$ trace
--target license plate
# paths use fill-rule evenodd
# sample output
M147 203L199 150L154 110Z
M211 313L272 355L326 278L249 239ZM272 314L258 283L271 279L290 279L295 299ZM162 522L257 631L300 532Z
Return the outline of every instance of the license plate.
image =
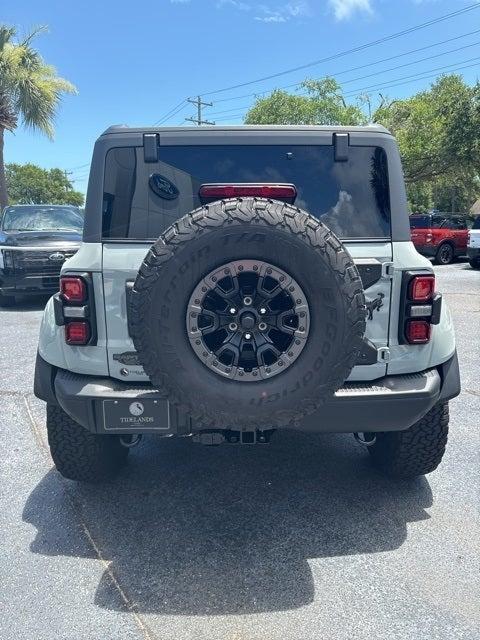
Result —
M170 430L169 404L164 400L158 400L146 399L144 400L103 400L103 407L104 427L106 431L113 430L117 431L122 430L128 432L139 430L145 431L152 430Z

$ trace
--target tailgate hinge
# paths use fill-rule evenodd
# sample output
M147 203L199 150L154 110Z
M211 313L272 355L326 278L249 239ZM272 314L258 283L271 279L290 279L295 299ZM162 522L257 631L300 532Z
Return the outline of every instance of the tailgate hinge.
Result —
M393 262L383 262L382 265L382 278L389 279L393 278L394 272L395 271Z
M390 360L390 349L387 347L381 347L380 349L379 347L377 351L378 355L378 362L389 362Z

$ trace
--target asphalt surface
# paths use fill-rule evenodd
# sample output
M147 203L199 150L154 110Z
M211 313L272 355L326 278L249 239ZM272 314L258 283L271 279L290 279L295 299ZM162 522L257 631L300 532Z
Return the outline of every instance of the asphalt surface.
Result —
M12 310L0 310L1 489L0 494L0 639L122 640L127 639L174 640L352 640L448 640L480 638L479 495L478 459L480 416L479 360L480 352L480 273L460 262L450 267L436 267L439 289L445 293L455 319L463 385L462 395L451 403L451 433L446 456L438 471L416 481L393 484L371 469L366 451L350 436L277 434L270 446L205 448L187 441L161 440L149 436L131 454L130 464L114 482L94 488L63 480L52 466L46 442L43 404L32 396L32 379L42 302L23 304Z

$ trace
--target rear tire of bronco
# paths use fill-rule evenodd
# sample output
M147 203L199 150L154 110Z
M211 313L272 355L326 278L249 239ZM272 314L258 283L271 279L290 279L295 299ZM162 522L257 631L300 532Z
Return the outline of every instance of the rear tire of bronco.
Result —
M444 454L448 435L449 413L448 402L437 404L421 419L408 429L404 431L377 434L376 442L369 449L374 465L391 477L397 479L411 479L434 471L440 463Z
M480 259L470 259L469 262L472 269L476 269L476 270L480 269Z
M11 307L15 305L16 300L14 296L0 294L0 307Z
M446 265L450 264L454 261L455 255L454 247L449 242L445 242L440 245L435 256L434 263L442 265Z
M47 426L48 440L52 458L59 473L66 478L73 480L92 483L102 482L114 476L126 462L129 449L122 446L118 436L93 434L74 421L59 407L47 403Z

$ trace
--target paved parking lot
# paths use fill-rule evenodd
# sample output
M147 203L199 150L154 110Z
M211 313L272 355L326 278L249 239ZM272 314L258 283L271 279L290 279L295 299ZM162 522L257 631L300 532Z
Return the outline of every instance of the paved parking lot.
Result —
M479 639L480 617L479 516L478 512L480 403L479 371L480 341L480 275L463 262L452 266L436 268L439 287L445 294L455 318L464 392L451 403L451 435L444 463L434 474L413 482L392 484L371 469L367 454L350 436L277 434L270 446L204 448L190 442L147 438L132 453L129 466L116 481L100 487L84 487L62 479L52 467L46 445L43 405L30 392L42 303L20 305L14 310L0 310L1 492L0 639L122 640L139 637L154 640L337 640L434 640Z

